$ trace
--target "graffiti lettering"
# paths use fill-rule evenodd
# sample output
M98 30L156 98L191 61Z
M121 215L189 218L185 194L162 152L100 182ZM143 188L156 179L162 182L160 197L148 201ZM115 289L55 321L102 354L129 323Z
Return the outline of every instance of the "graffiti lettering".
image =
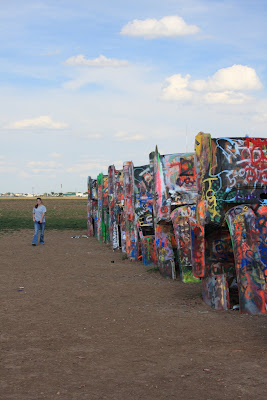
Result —
M213 189L212 188L212 182L218 179L219 178L208 178L204 180L203 183L208 182L208 190L207 188L206 193L207 207L213 219L216 215L220 215L219 214L216 208L217 206L217 202L215 193Z

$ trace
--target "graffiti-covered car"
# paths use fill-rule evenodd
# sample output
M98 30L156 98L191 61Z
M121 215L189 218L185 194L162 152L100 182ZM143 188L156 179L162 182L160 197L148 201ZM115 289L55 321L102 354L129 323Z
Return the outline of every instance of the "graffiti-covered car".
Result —
M125 230L126 244L126 253L129 258L135 260L142 258L142 262L146 265L152 264L156 264L157 260L156 256L153 214L153 182L150 167L150 165L134 166L132 162L125 162L123 166L124 207Z
M162 275L175 279L178 273L183 282L194 282L199 281L193 275L192 271L191 250L191 237L189 219L195 216L197 195L196 188L196 177L194 165L194 153L180 153L161 155L156 147L156 151L150 154L150 163L152 166L154 187L153 188L154 199L153 206L154 214L155 234L158 262L159 269Z
M203 297L206 303L217 309L227 309L238 304L241 312L253 314L266 312L267 294L266 290L267 268L267 157L267 140L259 138L211 138L210 134L199 133L196 137L195 146L195 165L197 176L197 183L198 195L196 207L196 221L191 221L192 251L193 274L202 279L203 291Z

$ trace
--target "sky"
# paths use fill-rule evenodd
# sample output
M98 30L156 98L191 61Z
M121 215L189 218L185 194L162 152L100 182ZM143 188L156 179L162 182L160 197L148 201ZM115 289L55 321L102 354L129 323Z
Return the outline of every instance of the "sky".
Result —
M0 0L0 192L33 192L86 191L87 176L96 177L99 172L107 173L108 166L112 164L119 170L124 161L133 161L135 166L147 164L149 155L157 144L160 154L194 152L194 137L201 131L210 133L212 137L266 137L267 107L267 0L22 0Z

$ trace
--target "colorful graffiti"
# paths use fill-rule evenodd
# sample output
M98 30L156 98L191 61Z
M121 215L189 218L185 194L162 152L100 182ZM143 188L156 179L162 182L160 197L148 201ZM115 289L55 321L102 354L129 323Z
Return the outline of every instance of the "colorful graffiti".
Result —
M175 238L177 245L177 254L179 267L180 277L183 282L198 282L199 280L193 275L191 255L191 231L190 220L195 220L196 206L194 205L190 206L182 206L175 209L171 214L171 218L173 226Z
M218 310L225 310L239 307L240 311L252 314L266 313L267 307L267 139L255 138L212 138L210 134L200 132L195 139L195 153L178 153L161 155L157 149L149 154L149 165L136 166L130 161L125 162L122 170L117 170L113 164L108 169L108 175L99 174L97 179L88 178L88 198L87 217L88 235L97 237L99 241L109 243L113 250L121 249L129 259L142 261L144 265L157 264L161 275L174 279L180 278L183 283L201 281L204 301L210 306Z
M156 255L154 241L155 241L153 223L153 210L152 177L149 165L135 167L132 162L125 162L123 166L124 209L123 214L125 222L125 230L126 252L127 256L131 259L137 260L142 259L143 263L147 265L155 263Z
M88 185L88 196L87 217L87 222L88 236L96 236L97 232L98 207L97 188L97 183L96 179L92 179L89 175L87 183Z
M172 243L172 233L169 225L161 225L157 224L155 227L155 240L157 251L158 265L160 273L164 276L174 279L176 278L175 257L173 248Z
M260 210L260 218L257 211L255 212L252 207L248 205L237 206L229 210L226 215L226 219L228 223L232 239L235 258L235 266L237 279L237 283L239 288L239 303L241 312L247 312L253 314L261 313L265 311L266 297L266 282L265 278L266 268L264 257L262 257L261 248L261 242L262 232L261 226L255 222L263 217L266 223L267 209L265 205L264 210Z
M155 222L171 220L170 214L174 207L185 205L196 204L196 179L194 165L194 154L178 154L160 155L156 146L156 151L149 157L153 158L154 193L154 206Z
M138 240L138 235L137 228L135 225L134 195L134 179L133 162L125 162L123 165L123 177L124 199L124 212L123 214L125 222L125 233L126 249L126 253L129 259L138 260L139 255Z
M203 279L202 283L203 285L203 298L206 303L213 308L220 310L227 310L230 306L230 301L228 283L225 275L224 274L220 275L211 275Z
M92 212L92 179L89 175L87 182L88 194L87 213L87 229L89 237L94 235L94 226Z
M109 216L109 236L111 245L114 251L121 247L120 230L120 218L119 218L122 206L121 204L122 198L120 191L120 187L121 183L120 177L122 177L122 171L116 171L114 164L108 168L108 194Z
M123 171L119 170L116 170L114 166L110 166L109 169L109 177L110 181L109 188L109 203L110 225L109 223L110 229L110 236L111 240L110 241L112 245L113 250L122 248L124 252L124 247L122 243L122 238L123 234L121 220L122 219L124 199L123 192Z
M194 275L202 278L203 290L203 298L208 304L217 309L226 309L238 303L241 312L254 314L266 312L266 271L267 267L266 246L266 204L267 139L247 138L213 138L208 134L200 133L196 136L195 153L195 163L197 175L197 186L198 190L196 222L191 224L192 246L191 250ZM220 296L215 296L219 288ZM211 293L213 297L216 301L211 300Z
M155 238L154 232L153 211L153 180L149 164L144 166L134 167L134 203L135 221L135 225L137 228L139 237L138 239L140 244L139 247L142 253L138 256L141 257L144 265L156 264L157 256L156 257Z
M198 188L201 193L201 202L205 204L205 223L215 223L220 224L224 220L226 205L247 204L265 204L267 197L267 139L239 138L228 138L212 139L209 134L200 133L196 138L195 159L198 176Z
M105 228L103 210L103 175L101 172L97 177L97 187L98 207L98 215L97 234L97 239L100 241L105 241Z
M160 271L163 275L175 278L178 272L183 282L195 282L199 280L193 275L191 257L191 237L189 221L195 218L195 205L197 196L196 189L196 177L194 165L194 155L190 153L188 154L178 154L160 155L156 146L155 152L150 154L150 162L153 166L154 190L154 200L153 205L156 236L156 244L158 255L158 263ZM171 258L164 258L164 245L168 254L172 254ZM172 247L172 252L169 251Z
M158 264L157 263L157 259L155 241L155 235L146 235L148 236L143 236L141 240L141 246L142 260L144 265Z

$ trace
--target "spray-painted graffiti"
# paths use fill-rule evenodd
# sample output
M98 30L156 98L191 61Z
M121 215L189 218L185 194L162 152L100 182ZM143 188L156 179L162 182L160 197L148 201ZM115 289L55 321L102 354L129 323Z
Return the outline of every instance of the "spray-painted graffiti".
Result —
M149 231L150 226L152 229L149 233L153 233L153 222L152 218L153 202L152 183L152 179L150 171L150 165L145 165L147 166L134 167L134 204L135 218L135 222L138 223L142 230L146 230Z
M266 202L267 140L251 138L230 138L214 139L208 134L201 133L196 136L195 159L198 193L196 223L191 223L193 274L203 278L203 297L206 302L217 309L227 309L235 303L239 303L240 311L253 314L265 312L266 308L266 270L267 266L266 237L266 223L267 209ZM212 293L212 297L220 286L220 294L215 302L210 300Z
M97 236L99 241L110 243L113 250L120 249L132 260L142 260L145 265L157 263L160 273L173 279L180 276L183 282L202 282L203 298L206 303L217 310L225 310L238 304L241 312L254 314L266 312L267 294L267 139L253 138L211 138L210 134L198 133L195 142L195 153L184 154L178 153L161 155L157 149L149 155L149 165L135 167L132 162L124 162L122 171L117 171L114 165L110 166L107 175L99 174L96 180L88 178L88 208L87 218L88 234Z
M158 256L158 262L159 268L163 275L170 276L170 259L166 265L164 259L164 246L162 249L162 244L167 243L167 252L172 247L171 258L172 256L172 262L171 266L172 270L171 276L175 277L178 270L183 282L192 282L199 281L193 275L192 271L191 252L191 236L189 222L189 218L195 218L196 186L196 179L193 154L178 154L160 155L156 147L155 152L150 154L150 163L153 167L154 189L154 196L153 206L156 235L156 241ZM166 234L167 231L172 238L167 241L159 240L160 236ZM168 271L163 270L168 267Z
M134 177L133 162L125 162L123 165L123 177L124 199L124 213L123 213L125 221L125 230L126 252L129 259L137 260L139 256L138 237L137 228L135 225L134 195Z
M157 251L158 262L158 266L160 271L163 276L169 277L174 279L176 276L175 262L175 258L172 243L172 233L170 229L170 225L161 225L157 224L155 228L155 240Z
M188 205L196 203L196 181L194 165L194 154L178 154L160 155L157 148L156 148L155 152L151 153L150 158L153 158L154 193L154 207L155 221L171 221L170 215L174 206Z
M212 275L207 277L202 280L203 288L203 298L205 302L213 308L220 310L227 310L230 306L230 301L228 283L225 275L224 274L220 275L216 275L212 276Z
M141 244L142 260L144 265L158 264L157 263L156 247L155 242L155 235L146 235L148 236L143 236L140 240Z
M116 224L115 217L115 211L114 213L115 205L115 166L113 165L108 167L108 192L109 214L109 235L111 239L112 248L115 250L115 249L119 248L118 234L117 233L118 228Z
M261 206L257 211L257 216L255 222L256 229L257 229L259 233L258 242L259 246L258 247L262 264L262 268L264 275L265 282L267 288L267 206Z
M253 211L252 206L237 206L229 210L227 214L227 220L232 239L235 258L235 264L237 279L239 290L240 309L244 312L248 312L254 314L265 311L265 300L266 288L265 273L267 265L263 262L260 251L261 242L260 237L262 235L261 226L255 222L259 219L259 214ZM260 211L260 218L267 216L267 210L265 206L265 210Z
M195 215L196 209L195 205L191 206L182 206L175 209L171 214L171 218L174 230L175 239L177 244L177 253L180 275L182 281L186 283L187 282L195 282L199 280L193 275L192 267L191 254L191 236L190 219L195 219Z
M97 233L97 237L100 242L104 242L109 243L109 219L108 196L108 175L103 175L103 173L100 173L97 178L97 187L98 209L98 216Z
M153 210L153 180L151 172L150 165L144 165L146 166L134 167L134 198L135 220L135 224L138 231L142 260L145 265L156 264L156 260L155 237L154 233Z
M206 223L222 223L224 217L226 204L236 204L240 203L255 204L255 203L264 204L267 198L267 139L237 138L232 138L212 139L208 134L199 134L196 138L196 151L195 155L198 172L198 177L199 189L201 192L201 198L206 204Z
M192 267L193 273L195 277L204 277L205 275L205 237L204 228L202 225L195 223L191 223L191 238L192 242L191 247L191 251Z
M93 236L94 234L94 227L92 213L92 180L90 176L88 176L87 185L88 190L88 194L87 213L87 226L88 236Z
M126 252L129 258L137 260L142 258L144 264L150 264L154 263L156 258L154 241L153 210L152 178L149 165L135 167L132 162L125 162L123 168L124 205L125 232L126 246Z
M116 171L114 164L108 168L108 193L109 215L109 230L110 242L112 246L113 250L119 249L121 246L121 239L120 232L121 234L120 219L120 215L122 208L122 197L121 193L122 179L122 171Z
M88 212L87 220L88 236L92 236L96 235L97 229L98 206L97 191L97 183L96 179L93 179L89 176L87 181L88 185L88 204L87 208Z

